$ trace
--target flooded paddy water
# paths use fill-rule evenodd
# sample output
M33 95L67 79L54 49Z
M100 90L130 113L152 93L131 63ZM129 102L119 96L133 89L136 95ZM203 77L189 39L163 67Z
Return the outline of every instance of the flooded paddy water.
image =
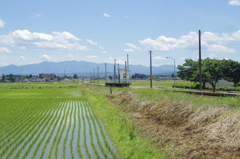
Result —
M53 99L50 101L43 99L44 101L39 102L39 101L32 100L28 103L35 106L28 106L30 110L23 115L21 113L14 115L18 117L13 117L14 114L7 115L1 118L1 134L0 139L1 143L0 148L0 158L6 159L9 158L25 158L29 159L34 158L61 158L65 159L74 158L78 159L79 158L118 158L116 150L105 132L103 127L98 118L92 109L91 104L87 101L67 100L61 101L60 99L56 100ZM22 99L22 107L24 107L23 101L27 99ZM6 111L9 109L5 108L0 111ZM18 125L15 123L22 124L22 127ZM14 98L12 107L14 109ZM16 106L17 108L19 105L19 100ZM11 125L15 125L15 127L10 127ZM10 121L10 123L5 123Z

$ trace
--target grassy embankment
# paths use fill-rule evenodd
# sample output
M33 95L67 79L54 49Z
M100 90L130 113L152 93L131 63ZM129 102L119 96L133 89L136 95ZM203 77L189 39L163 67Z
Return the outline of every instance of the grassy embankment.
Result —
M162 90L163 89L148 89L120 88L113 88L113 94L110 96L109 88L93 86L95 87L89 86L89 89L100 97L109 99L112 103L112 107L123 114L123 120L133 124L129 125L134 128L139 135L148 140L157 150L160 150L165 153L167 158L223 158L240 156L239 150L240 146L240 104L240 97L210 97L193 95Z

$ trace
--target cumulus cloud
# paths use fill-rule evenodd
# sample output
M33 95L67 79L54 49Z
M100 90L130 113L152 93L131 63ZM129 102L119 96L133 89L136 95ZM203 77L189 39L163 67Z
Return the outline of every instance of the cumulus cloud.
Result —
M97 58L97 56L87 56L87 58Z
M92 45L97 45L99 44L89 39L86 39L87 42Z
M41 59L45 61L50 60L51 60L51 57L45 54L41 56Z
M230 0L229 3L231 5L240 5L240 1L236 0Z
M128 49L124 49L125 52L134 52L136 50L141 50L141 48L136 46L136 45L129 43L125 43L126 46L131 47Z
M4 53L10 53L11 52L8 48L4 47L0 47L0 54L1 52Z
M197 49L198 47L198 33L194 32L190 32L188 35L184 35L179 38L174 38L163 36L161 36L156 39L152 39L148 38L143 40L138 41L143 45L148 49L153 50L164 51L168 51L184 49ZM235 50L223 46L223 44L234 41L240 41L240 29L239 31L229 34L225 33L219 34L208 32L204 32L201 36L203 37L201 38L202 44L202 48L208 50L208 51L219 52L235 53Z
M0 28L3 27L5 27L3 26L7 23L5 22L4 22L1 18L0 21Z
M19 56L20 59L24 60L27 59L23 56Z
M129 43L125 43L125 45L129 46L129 47L134 49L141 50L140 47L138 47L133 44Z
M27 30L17 30L13 32L12 32L7 35L0 35L0 43L19 48L24 49L64 49L73 51L84 50L88 50L88 48L79 44L78 41L80 41L80 39L68 32L52 32L52 34L41 33L31 32Z
M208 56L206 57L213 59L217 57L217 55L213 53Z
M124 49L125 52L133 52L135 51L131 48L129 49Z
M111 15L106 13L105 14L104 12L103 17L111 17Z
M214 44L212 45L208 45L207 51L208 50L209 51L223 53L224 52L233 53L237 52L233 49L230 49L226 47L221 45Z
M103 54L107 54L107 51L102 51Z

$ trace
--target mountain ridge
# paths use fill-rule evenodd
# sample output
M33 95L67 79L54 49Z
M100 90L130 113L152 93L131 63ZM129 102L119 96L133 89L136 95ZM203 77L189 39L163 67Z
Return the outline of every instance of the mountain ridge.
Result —
M88 76L91 74L97 74L97 67L99 67L99 73L100 75L105 74L105 63L96 63L84 61L72 61L52 62L47 61L35 64L20 65L22 66L11 65L0 67L0 74L10 74L27 75L31 74L33 75L37 75L41 73L52 73L58 75L71 75L76 74ZM169 75L173 73L173 69L174 69L173 65L162 65L157 67L153 66L152 71L154 75ZM150 73L150 67L145 66L141 65L129 65L129 68L131 72L131 74L135 74L136 73L149 75ZM106 67L108 75L113 74L114 70L114 64L109 63L108 62ZM126 67L123 65L119 65L119 69L120 68L124 69ZM175 67L175 68L177 72L177 68ZM117 67L118 69L118 64Z

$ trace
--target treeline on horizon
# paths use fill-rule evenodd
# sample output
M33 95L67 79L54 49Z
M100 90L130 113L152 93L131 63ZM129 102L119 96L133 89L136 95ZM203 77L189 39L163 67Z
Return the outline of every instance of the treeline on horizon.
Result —
M229 59L224 59L220 60L216 59L207 58L202 60L201 64L202 80L202 87L205 88L207 83L211 84L214 93L216 90L216 86L218 82L218 81L223 79L229 82L233 82L235 88L239 84L240 80L240 62ZM182 80L189 81L199 84L200 73L199 72L199 61L195 61L191 59L185 59L185 63L182 65L178 65L178 69L177 76L181 78Z

